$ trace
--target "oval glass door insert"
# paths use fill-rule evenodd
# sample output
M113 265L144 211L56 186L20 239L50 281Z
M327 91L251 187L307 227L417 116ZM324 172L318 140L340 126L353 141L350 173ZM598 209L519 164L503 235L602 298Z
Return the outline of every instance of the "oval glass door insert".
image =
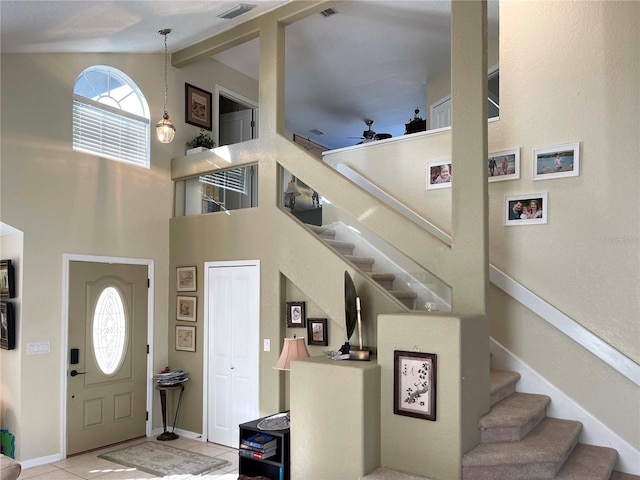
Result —
M118 290L112 286L104 288L97 301L93 321L93 351L98 365L103 374L110 375L117 371L123 360L126 348L127 324L123 300Z

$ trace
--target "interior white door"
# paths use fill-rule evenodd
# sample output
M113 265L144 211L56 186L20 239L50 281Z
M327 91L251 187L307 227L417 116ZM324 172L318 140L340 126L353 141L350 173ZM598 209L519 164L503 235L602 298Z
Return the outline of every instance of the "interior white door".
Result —
M431 120L430 129L442 128L447 127L451 125L451 96L447 96L431 105L430 110L430 114Z
M235 112L232 112L220 115L219 120L219 140L220 146L229 145L253 139L254 138L253 131L254 129L252 124L254 115L252 109L246 109Z
M257 418L259 414L259 282L260 274L258 262L252 263L237 262L231 263L207 262L207 279L206 304L208 326L207 393L207 441L237 448L239 424Z
M67 390L67 454L70 455L142 436L146 434L146 366L148 271L146 266L83 262L74 262L69 265L69 327L68 332L69 360Z

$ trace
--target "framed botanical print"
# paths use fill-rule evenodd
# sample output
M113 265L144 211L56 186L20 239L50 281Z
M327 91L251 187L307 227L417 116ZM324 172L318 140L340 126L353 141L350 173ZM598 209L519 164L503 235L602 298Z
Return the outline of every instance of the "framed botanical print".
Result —
M306 325L305 320L305 302L287 302L286 306L287 310L286 312L287 318L287 327L292 328L305 328Z
M394 351L394 414L408 416L428 420L436 421L436 364L437 358L436 354L407 351Z
M184 326L178 325L175 332L176 338L176 343L175 348L179 351L183 351L196 352L196 326Z
M196 277L196 266L187 266L185 267L177 267L176 272L177 276L176 281L177 291L182 292L191 292L197 290Z
M185 83L185 122L194 125L206 130L212 131L212 94L195 86Z
M196 321L197 303L197 297L187 296L177 296L177 314L176 319L182 321L189 321L194 322Z
M327 323L327 318L309 318L307 321L307 327L308 333L307 344L309 345L328 346Z

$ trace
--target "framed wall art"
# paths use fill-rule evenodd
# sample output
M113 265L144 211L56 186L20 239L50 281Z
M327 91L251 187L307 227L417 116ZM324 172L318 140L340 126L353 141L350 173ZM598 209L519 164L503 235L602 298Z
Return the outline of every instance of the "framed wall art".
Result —
M212 94L195 86L185 83L185 122L189 124L195 125L203 129L212 131Z
M306 324L305 321L305 302L287 302L286 309L287 327L292 328L304 328Z
M511 196L505 196L505 214L504 212L505 225L509 226L516 225L543 224L547 224L548 202L548 196L546 191L541 193L535 193Z
M14 268L12 264L11 260L0 260L0 298L14 298L15 294Z
M183 351L196 352L196 326L184 326L178 325L175 332L176 338L176 342L175 349L179 351Z
M489 153L487 169L489 182L494 182L520 179L520 148L516 149L490 153Z
M187 266L185 267L177 267L176 271L177 275L176 281L177 291L182 292L191 292L197 290L196 277L196 266Z
M435 421L436 417L437 354L395 350L394 355L394 414Z
M327 322L327 318L309 318L307 321L307 330L308 336L307 341L307 345L328 346Z
M532 158L533 170L533 180L542 180L575 176L579 176L580 159L579 148L579 143L569 144L544 148L534 149Z
M450 159L445 161L431 162L427 164L427 177L426 188L427 190L431 189L446 188L451 187L452 177L452 165Z
M13 307L13 303L1 302L0 305L0 348L8 350L11 350L15 348L15 323Z
M196 322L197 304L197 297L187 296L177 296L177 320Z

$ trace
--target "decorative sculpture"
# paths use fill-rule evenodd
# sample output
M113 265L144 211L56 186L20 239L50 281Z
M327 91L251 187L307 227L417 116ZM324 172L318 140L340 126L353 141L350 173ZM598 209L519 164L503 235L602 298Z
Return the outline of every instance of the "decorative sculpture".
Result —
M345 271L345 314L346 342L340 349L341 354L348 355L350 360L370 360L370 351L363 347L362 325L361 314L361 304L360 299L357 295L353 281L347 271ZM359 348L352 348L350 344L350 339L355 329L356 325L358 326L358 336Z

